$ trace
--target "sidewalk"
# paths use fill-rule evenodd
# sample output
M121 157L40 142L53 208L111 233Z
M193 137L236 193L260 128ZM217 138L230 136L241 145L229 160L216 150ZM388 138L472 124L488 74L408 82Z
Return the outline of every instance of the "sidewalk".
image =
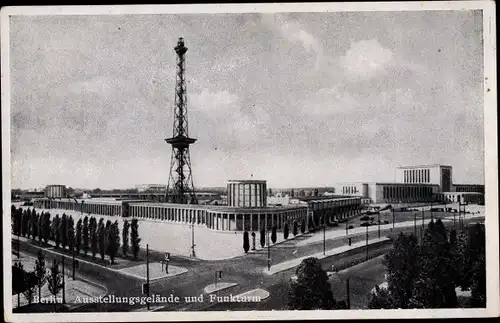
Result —
M73 281L70 277L70 271L65 270L65 295L66 305L70 306L70 308L81 306L79 300L89 297L93 297L107 294L107 288L95 282L91 282L81 278L81 277ZM32 271L35 266L36 257L25 253L21 252L21 258L13 258L12 263L18 262L18 261L22 263L25 271ZM54 301L54 297L50 292L48 288L48 283L46 282L41 289L41 300L38 300L38 289L36 286L34 296L35 298L34 302L47 302ZM28 301L23 293L21 294L20 301L21 306L28 304ZM15 308L17 305L17 295L12 295L12 303ZM62 290L57 295L58 302L62 303ZM49 273L50 264L46 261L46 269Z
M118 269L112 268L108 266L104 266L95 262L83 259L75 255L75 260L81 263L85 263L106 270L118 273L136 279L147 280L145 275L139 276L143 272L142 267L146 268L145 264L138 263L134 266L131 266ZM173 270L168 274L164 274L158 275L157 279L165 278L174 276L185 273L189 270L184 268L171 265L168 266ZM66 257L66 258L71 259L68 255L59 252L55 250L51 242L45 246L32 245L40 249L53 254ZM29 244L31 241L31 239L24 237L19 237L19 240ZM153 264L158 264L159 267L161 264L154 262L150 262L150 266L153 266ZM123 259L116 257L116 261ZM14 255L12 260L15 260ZM17 236L12 236L16 238L17 240Z
M326 231L326 239L333 239L347 237L362 234L366 232L366 227L356 227L348 230L349 235L346 235L345 230L334 230ZM308 238L300 241L298 241L293 245L297 246L302 246L323 241L323 234L316 234ZM397 222L394 224L394 228L405 228L414 226L414 221L406 221L404 222ZM469 219L484 218L484 214L476 214L474 215L466 215L465 218L467 220ZM381 230L386 230L393 227L393 223L387 224L381 224L380 227ZM378 231L378 225L373 225L368 227L368 232L373 232ZM448 216L441 219L443 220L453 220L454 216ZM421 217L417 217L417 225L421 225L422 221ZM431 219L429 218L425 218L424 223L426 224L430 223ZM458 222L458 213L455 218Z
M310 257L314 257L318 259L322 259L343 253L347 251L359 248L366 246L366 241L358 241L360 242L354 243L350 246L346 245L328 250L327 250L325 254L322 252L298 258L272 265L270 270L267 269L267 267L262 268L262 272L265 274L270 275L293 268L297 266L305 259ZM368 241L368 245L390 240L389 238L385 237L382 238L372 239Z

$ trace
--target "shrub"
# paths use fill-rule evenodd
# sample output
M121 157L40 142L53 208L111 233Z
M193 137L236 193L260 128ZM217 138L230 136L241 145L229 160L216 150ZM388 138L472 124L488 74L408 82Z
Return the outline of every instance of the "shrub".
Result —
M249 242L249 235L247 231L245 231L243 235L243 248L245 252L246 253L247 253L250 247Z

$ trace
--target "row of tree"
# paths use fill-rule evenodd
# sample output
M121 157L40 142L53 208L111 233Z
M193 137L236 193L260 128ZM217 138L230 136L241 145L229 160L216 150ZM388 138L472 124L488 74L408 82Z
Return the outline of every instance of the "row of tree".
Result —
M82 251L85 256L91 250L93 259L99 253L103 261L108 254L112 264L119 252L120 246L120 233L118 221L112 222L108 220L104 224L104 219L100 218L98 222L94 216L81 218L76 222L76 227L72 216L68 216L64 213L60 218L58 214L51 220L50 213L43 212L39 214L34 210L17 208L13 205L11 209L12 219L12 230L13 234L33 239L34 240L38 239L40 243L48 244L49 240L54 242L55 248L67 249L78 254ZM141 241L138 232L138 223L137 219L133 219L130 224L128 220L124 220L121 243L121 253L124 258L131 252L134 260L137 260Z
M18 261L12 267L12 293L13 295L17 294L18 298L18 308L20 304L20 295L22 292L30 304L33 300L36 292L36 288L38 287L38 298L41 299L41 289L46 282L49 281L49 289L52 294L53 280L47 275L47 271L45 265L45 259L43 253L39 250L37 261L36 259L35 265L32 271L25 271L22 263Z
M370 296L369 308L393 309L398 308L455 308L459 306L455 288L460 287L462 291L471 290L470 307L485 307L486 303L485 260L485 231L484 224L477 224L466 228L458 234L454 230L449 233L441 220L431 221L425 231L424 236L421 242L412 234L407 235L402 233L395 239L393 247L384 258L384 263L387 269L387 289L377 288Z
M25 271L21 262L16 262L12 267L12 293L13 295L17 294L18 300L18 308L20 305L20 294L22 293L30 305L33 301L38 288L38 299L41 299L41 289L46 284L49 291L54 297L54 305L57 309L57 294L64 288L63 279L63 272L59 270L60 262L54 259L51 267L46 269L45 255L39 250L33 271Z
M246 230L243 235L243 248L246 254L250 248L249 234ZM263 249L266 244L266 231L263 227L260 231L260 244ZM277 227L273 226L271 230L271 235L270 239L273 244L277 242ZM287 222L286 222L283 229L283 236L285 240L289 238L289 226ZM295 237L298 233L298 223L293 221L293 234ZM302 220L302 223L300 227L301 233L304 234L306 226L305 221L306 220ZM255 249L255 239L256 235L255 232L251 232L253 249Z

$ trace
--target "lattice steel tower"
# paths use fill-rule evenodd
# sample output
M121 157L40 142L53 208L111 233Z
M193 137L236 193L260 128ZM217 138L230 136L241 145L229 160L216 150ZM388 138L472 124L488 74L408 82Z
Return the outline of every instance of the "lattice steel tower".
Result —
M185 76L185 55L188 49L184 44L182 36L178 41L177 45L174 49L177 54L175 100L173 130L173 136L164 140L172 146L172 150L170 172L167 189L167 201L182 204L197 203L194 189L189 150L189 146L197 140L189 137L188 132L187 102Z

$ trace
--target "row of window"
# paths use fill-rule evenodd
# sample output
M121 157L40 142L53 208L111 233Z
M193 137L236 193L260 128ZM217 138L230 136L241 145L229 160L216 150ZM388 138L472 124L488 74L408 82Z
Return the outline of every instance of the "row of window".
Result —
M458 192L475 192L484 193L484 187L476 186L457 186L456 188L455 186L455 191Z
M430 181L430 169L411 169L407 170L404 170L404 183L429 183Z
M265 194L266 190L265 185L259 184L229 184L229 192L228 203L230 206L253 207L259 207L265 205Z
M401 200L414 198L415 197L432 197L432 187L416 187L406 186L408 187L403 186L399 187L400 186L383 186L383 198L386 199L401 199Z
M342 191L343 194L351 194L358 193L359 191L357 187L355 186L343 186Z

